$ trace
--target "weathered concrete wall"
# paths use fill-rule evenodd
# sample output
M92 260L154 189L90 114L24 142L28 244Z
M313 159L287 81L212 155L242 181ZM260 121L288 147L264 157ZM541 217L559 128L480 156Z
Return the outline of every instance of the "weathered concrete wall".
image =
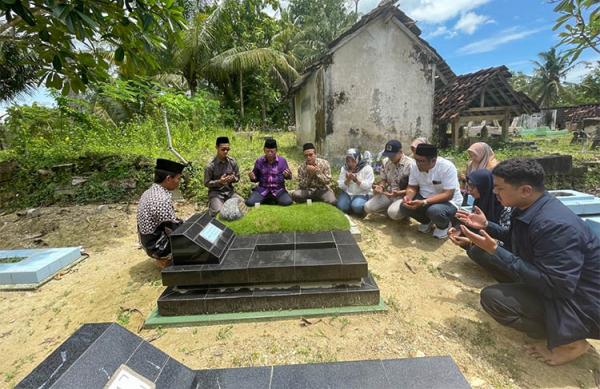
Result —
M387 140L395 138L401 140L406 145L417 136L431 136L432 128L434 89L433 66L418 46L392 21L377 20L367 26L334 53L333 62L325 71L325 116L326 138L325 153L334 159L344 153L346 148L355 147L376 152L382 149Z
M317 78L322 81L323 71L321 70L313 73L304 85L302 89L297 92L295 96L295 114L296 120L297 142L299 146L307 142L316 142L316 131L317 117L323 116L322 97L322 89L320 98L318 97Z

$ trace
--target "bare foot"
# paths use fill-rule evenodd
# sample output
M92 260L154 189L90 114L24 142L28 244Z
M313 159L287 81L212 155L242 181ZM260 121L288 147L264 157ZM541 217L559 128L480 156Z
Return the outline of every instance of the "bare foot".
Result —
M540 361L552 366L558 366L573 361L587 352L591 346L586 340L579 340L568 344L559 346L551 350L548 349L545 344L541 343L531 345L526 347L526 350L529 355Z

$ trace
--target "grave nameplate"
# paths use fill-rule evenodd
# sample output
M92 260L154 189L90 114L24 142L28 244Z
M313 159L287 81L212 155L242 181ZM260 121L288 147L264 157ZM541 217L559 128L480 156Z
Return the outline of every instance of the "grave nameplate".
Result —
M177 265L192 264L219 263L223 257L227 249L234 237L233 231L217 220L206 212L194 215L173 232L170 238L174 264Z

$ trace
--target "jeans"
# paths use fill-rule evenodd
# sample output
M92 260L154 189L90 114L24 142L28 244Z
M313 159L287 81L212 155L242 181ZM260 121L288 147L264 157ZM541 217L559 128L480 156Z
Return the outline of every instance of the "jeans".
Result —
M369 197L368 195L358 195L352 196L348 195L345 191L342 191L338 197L337 202L337 207L341 210L346 213L350 213L350 211L355 214L360 216L364 216L364 204L368 201Z
M438 203L429 205L415 209L409 209L402 205L399 213L401 217L411 217L423 224L434 223L438 229L444 229L448 228L454 219L457 209L452 203L448 202ZM423 200L422 196L418 195L413 199L418 200Z

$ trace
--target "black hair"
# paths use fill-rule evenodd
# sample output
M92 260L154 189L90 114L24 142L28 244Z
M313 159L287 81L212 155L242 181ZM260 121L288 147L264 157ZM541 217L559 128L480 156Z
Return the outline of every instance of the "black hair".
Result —
M177 174L158 169L155 169L154 179L154 183L159 184L163 182L167 177L176 177Z
M541 192L545 191L544 180L544 171L541 165L536 160L529 158L513 158L500 163L492 170L492 174L503 179L504 181L513 186L529 185L533 187L536 191Z

